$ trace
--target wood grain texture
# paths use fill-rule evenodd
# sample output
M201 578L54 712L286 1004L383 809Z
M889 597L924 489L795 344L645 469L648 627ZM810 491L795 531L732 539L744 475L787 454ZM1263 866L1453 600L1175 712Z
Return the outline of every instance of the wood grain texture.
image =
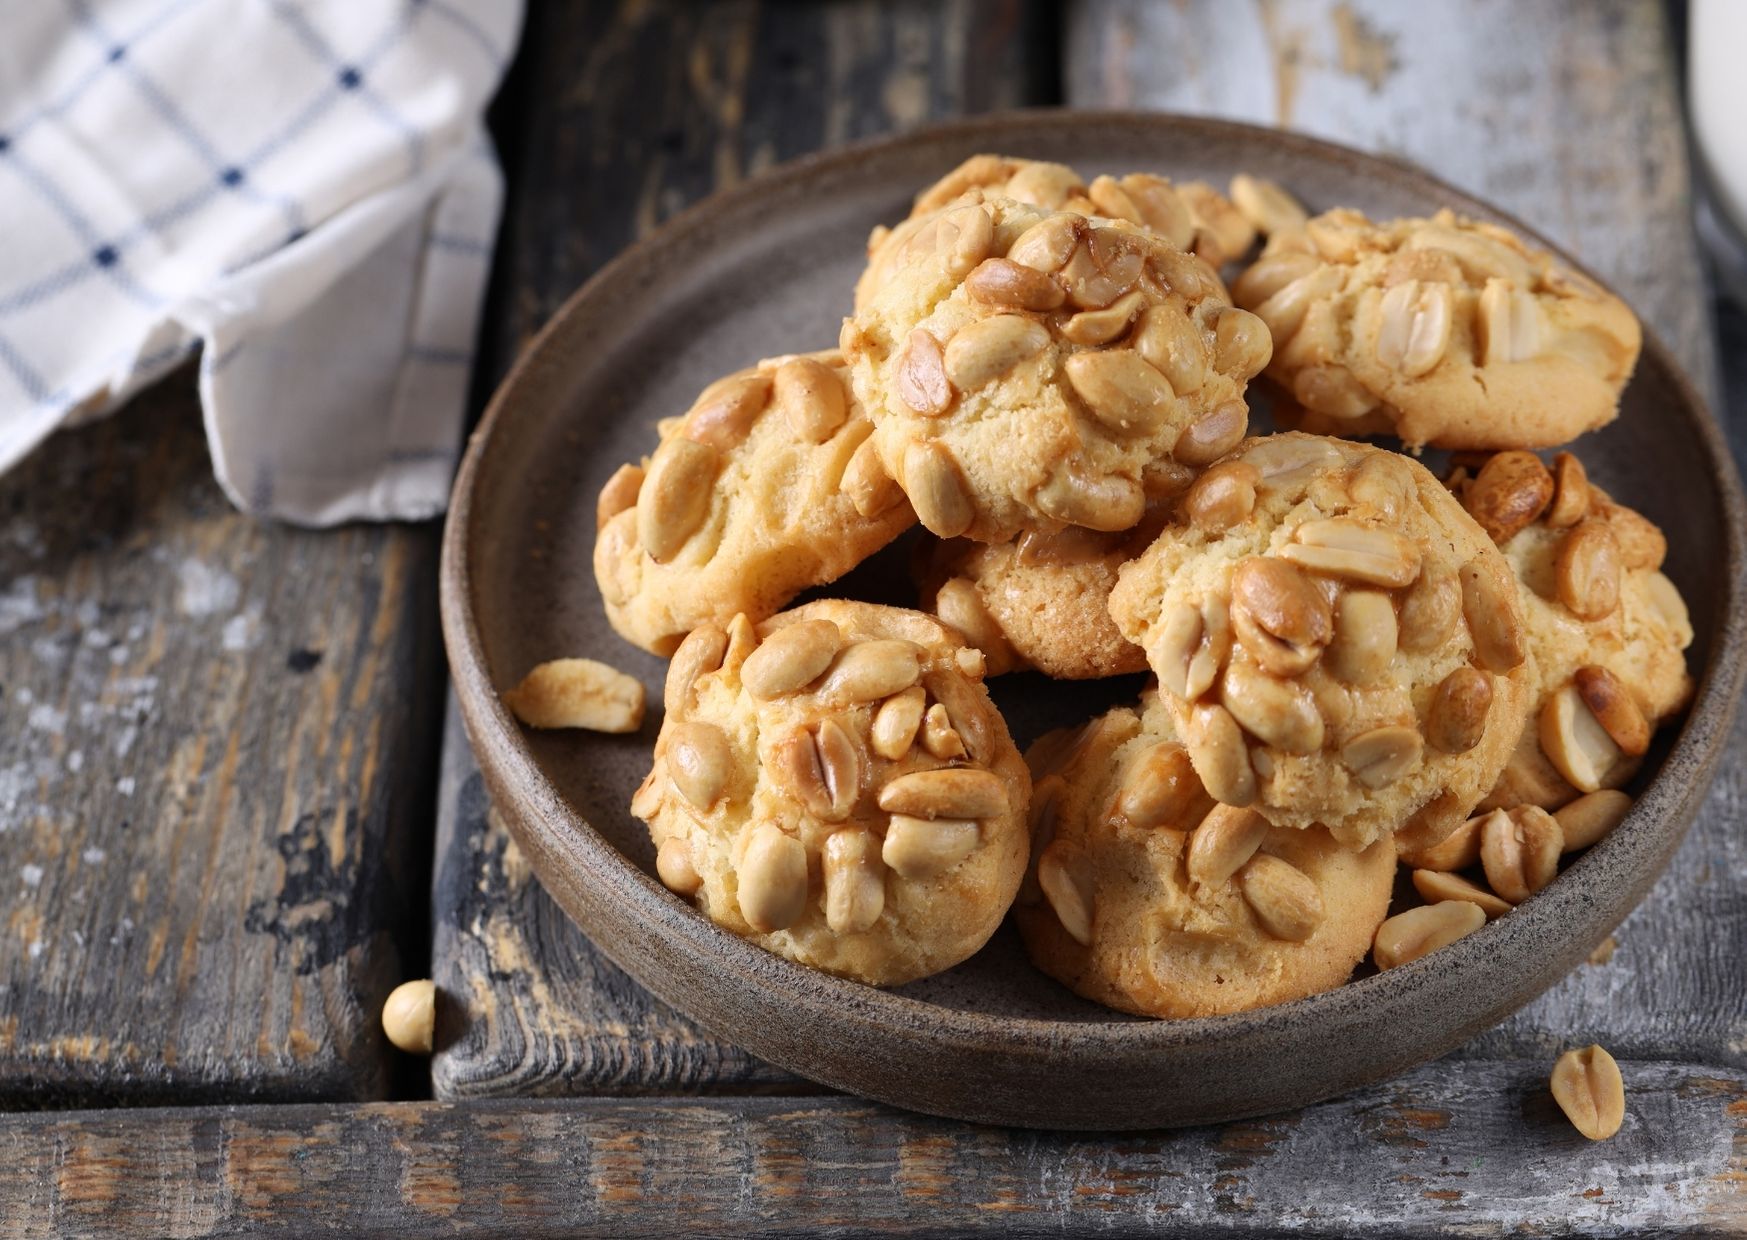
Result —
M179 373L110 421L59 435L0 483L0 1106L76 1103L382 1097L389 1081L376 1011L405 957L422 955L424 851L409 827L430 806L427 779L434 763L434 528L355 528L315 534L255 521L235 513L212 480L190 373Z
M1181 5L1079 0L1069 18L1068 95L1074 105L1158 108L1284 125L1355 146L1403 156L1513 212L1568 246L1620 289L1714 401L1714 335L1691 222L1690 173L1663 7L1652 0L1601 6L1570 0L1544 4L1391 5L1384 0L1246 0L1227 4ZM1741 719L1705 810L1667 874L1616 935L1620 948L1608 964L1578 969L1553 990L1465 1048L1464 1054L1487 1057L1544 1056L1572 1036L1636 1057L1747 1064L1747 975L1738 964L1747 950L1747 840L1737 826L1747 814L1747 718ZM1747 450L1746 422L1731 426L1738 456Z
M1747 1234L1747 1080L1741 1073L1626 1062L1627 1123L1611 1141L1590 1143L1572 1129L1547 1094L1545 1063L1459 1064L1425 1070L1344 1100L1270 1120L1120 1138L982 1129L906 1115L846 1098L432 1103L0 1116L0 1237L163 1235L571 1236L901 1234L1187 1236L1244 1232L1334 1237L1385 1223L1389 1236Z
M834 3L534 5L521 58L512 74L511 195L498 267L505 291L486 366L500 374L527 338L597 266L681 208L782 159L948 116L1038 101L1052 74L1033 53L1055 54L1041 39L1047 8L1014 0L962 0L946 5L840 0ZM445 752L433 921L433 973L450 1001L447 1044L432 1063L437 1097L813 1088L712 1037L654 1000L596 951L532 879L505 831L488 820L476 766L452 717Z

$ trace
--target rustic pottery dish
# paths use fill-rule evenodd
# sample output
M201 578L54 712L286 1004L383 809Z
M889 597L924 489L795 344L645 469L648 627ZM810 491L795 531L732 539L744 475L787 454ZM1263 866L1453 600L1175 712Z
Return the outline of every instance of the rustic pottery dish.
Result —
M458 476L444 542L441 585L444 632L464 720L492 797L545 886L608 955L662 999L755 1054L824 1084L922 1111L992 1123L1111 1130L1219 1121L1299 1106L1392 1074L1445 1052L1527 1002L1577 964L1641 899L1673 853L1705 795L1747 668L1746 508L1723 438L1663 345L1650 336L1617 422L1579 442L1594 479L1669 531L1668 573L1688 598L1697 635L1689 656L1699 687L1690 712L1658 740L1628 820L1517 911L1421 961L1307 999L1240 1015L1172 1022L1134 1020L1082 1001L1031 967L1010 930L951 972L886 993L803 969L722 931L653 878L653 848L627 803L650 763L664 664L621 641L608 628L590 567L596 493L614 468L653 447L655 419L683 410L704 382L766 355L831 346L873 224L902 217L910 195L973 152L995 151L1071 162L1084 173L1152 170L1224 184L1240 170L1275 178L1316 209L1344 203L1379 217L1427 214L1443 206L1531 231L1419 170L1310 139L1243 125L1161 115L1045 113L988 117L803 160L709 200L610 263L556 315L497 393ZM536 662L563 654L603 658L646 682L653 709L637 736L526 732L497 697ZM1019 743L1137 694L1141 679L1071 684L1022 675L991 682ZM829 592L909 603L901 542Z

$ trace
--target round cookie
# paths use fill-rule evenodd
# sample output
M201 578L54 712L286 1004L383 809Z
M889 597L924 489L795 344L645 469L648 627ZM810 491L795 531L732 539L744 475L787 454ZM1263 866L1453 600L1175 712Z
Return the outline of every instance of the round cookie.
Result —
M1055 679L1093 679L1146 671L1145 652L1122 636L1108 612L1108 599L1122 565L1142 552L1154 539L1164 514L1156 508L1132 532L1104 533L1071 526L1054 534L1028 531L1004 543L981 544L958 538L933 542L922 559L919 575L923 606L957 629L986 656L989 675L1032 667Z
M856 287L855 305L858 310L884 285L894 267L918 247L931 248L930 219L946 208L964 203L1006 198L1050 211L1066 211L1145 227L1176 248L1193 253L1217 269L1241 256L1255 242L1255 229L1233 203L1212 186L1198 180L1179 184L1150 173L1130 173L1119 178L1101 174L1088 183L1074 169L1058 163L984 154L971 157L916 197L910 216L895 228L877 226L866 244L870 263Z
M1037 779L1033 802L1033 865L1014 912L1032 961L1083 997L1135 1014L1177 1018L1223 1014L1287 1001L1341 985L1365 956L1390 904L1396 863L1394 841L1385 836L1361 852L1342 847L1324 830L1269 827L1254 811L1215 805L1200 786L1163 704L1149 691L1138 710L1117 707L1076 732L1046 735L1026 754Z
M1550 468L1531 453L1511 450L1458 469L1449 481L1463 503L1502 548L1521 586L1529 648L1536 667L1528 725L1486 805L1487 809L1531 804L1554 810L1586 792L1623 786L1635 773L1654 730L1688 705L1694 686L1683 655L1694 633L1679 589L1659 570L1668 544L1656 525L1591 483L1576 456L1560 452Z
M1640 324L1624 302L1502 228L1440 212L1432 218L1374 223L1355 210L1337 208L1270 237L1259 258L1232 283L1233 300L1266 320L1275 346L1267 374L1291 394L1284 421L1306 431L1348 436L1395 433L1407 446L1486 450L1560 445L1615 418L1619 395L1636 362L1641 342Z
M1504 557L1442 485L1412 459L1362 444L1295 433L1251 440L1197 480L1150 549L1122 569L1109 608L1122 633L1145 648L1177 730L1208 790L1223 803L1253 807L1277 827L1325 826L1348 847L1363 847L1410 822L1421 839L1453 831L1492 787L1526 719L1534 675L1515 582Z
M976 952L1002 921L1024 873L1029 775L981 681L983 659L931 616L894 608L824 599L753 625L743 616L696 629L675 654L666 685L666 713L650 774L631 804L655 839L659 876L723 927L793 961L875 985L894 985L946 969Z
M937 246L912 254L861 312L845 322L841 339L854 387L876 426L874 441L888 472L899 480L924 525L939 536L999 542L1027 529L1057 530L1068 524L1116 532L1138 524L1148 500L1179 491L1196 468L1236 445L1248 421L1243 386L1266 362L1270 345L1261 321L1230 306L1208 265L1142 230L1001 200L955 206L938 217Z
M914 524L914 515L869 442L873 427L848 387L846 369L836 351L768 359L706 387L687 414L660 423L660 446L643 464L622 466L607 483L598 502L594 570L611 624L625 639L656 654L668 655L686 634L707 620L722 624L741 612L757 621L775 612L803 589L835 580Z

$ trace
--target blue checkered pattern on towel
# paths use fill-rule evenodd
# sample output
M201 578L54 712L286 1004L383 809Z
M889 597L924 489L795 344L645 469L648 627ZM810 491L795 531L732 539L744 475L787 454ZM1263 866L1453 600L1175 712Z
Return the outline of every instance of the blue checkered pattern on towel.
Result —
M0 470L10 466L67 419L110 408L200 351L200 387L216 466L230 496L246 509L310 523L429 516L442 508L457 446L473 346L501 197L501 179L480 118L515 46L520 0L32 0L9 8L0 60Z

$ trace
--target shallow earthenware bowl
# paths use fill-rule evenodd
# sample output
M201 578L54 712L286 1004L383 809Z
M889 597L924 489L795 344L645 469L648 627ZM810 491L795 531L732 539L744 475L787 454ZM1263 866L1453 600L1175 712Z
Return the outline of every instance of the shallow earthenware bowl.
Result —
M1639 901L1675 850L1704 795L1742 685L1744 640L1743 498L1723 439L1663 345L1648 338L1619 420L1579 445L1592 477L1670 531L1667 571L1689 599L1697 636L1689 656L1700 687L1684 723L1661 736L1627 821L1533 900L1455 945L1410 965L1278 1007L1218 1018L1163 1022L1130 1019L1082 1001L1029 966L1010 927L973 959L939 976L886 993L795 966L719 929L653 879L653 849L627 803L650 764L664 665L614 636L590 570L596 494L613 469L652 448L657 418L683 411L706 381L768 355L833 346L871 226L903 217L910 195L972 153L993 151L1067 161L1086 174L1147 170L1224 185L1239 170L1276 178L1317 209L1344 203L1384 217L1446 207L1531 230L1418 170L1306 138L1242 125L1160 115L1042 113L983 118L802 160L708 200L611 262L568 302L513 369L472 440L455 487L442 558L442 621L462 713L491 795L545 886L605 953L665 1001L762 1058L828 1085L929 1113L1007 1124L1107 1130L1218 1121L1300 1106L1384 1077L1441 1054L1523 1005L1576 965ZM563 655L597 656L642 678L651 714L638 736L524 732L496 694L540 660ZM1018 742L1136 696L1139 678L1073 686L1026 675L992 682ZM907 603L900 544L836 588L843 593Z

